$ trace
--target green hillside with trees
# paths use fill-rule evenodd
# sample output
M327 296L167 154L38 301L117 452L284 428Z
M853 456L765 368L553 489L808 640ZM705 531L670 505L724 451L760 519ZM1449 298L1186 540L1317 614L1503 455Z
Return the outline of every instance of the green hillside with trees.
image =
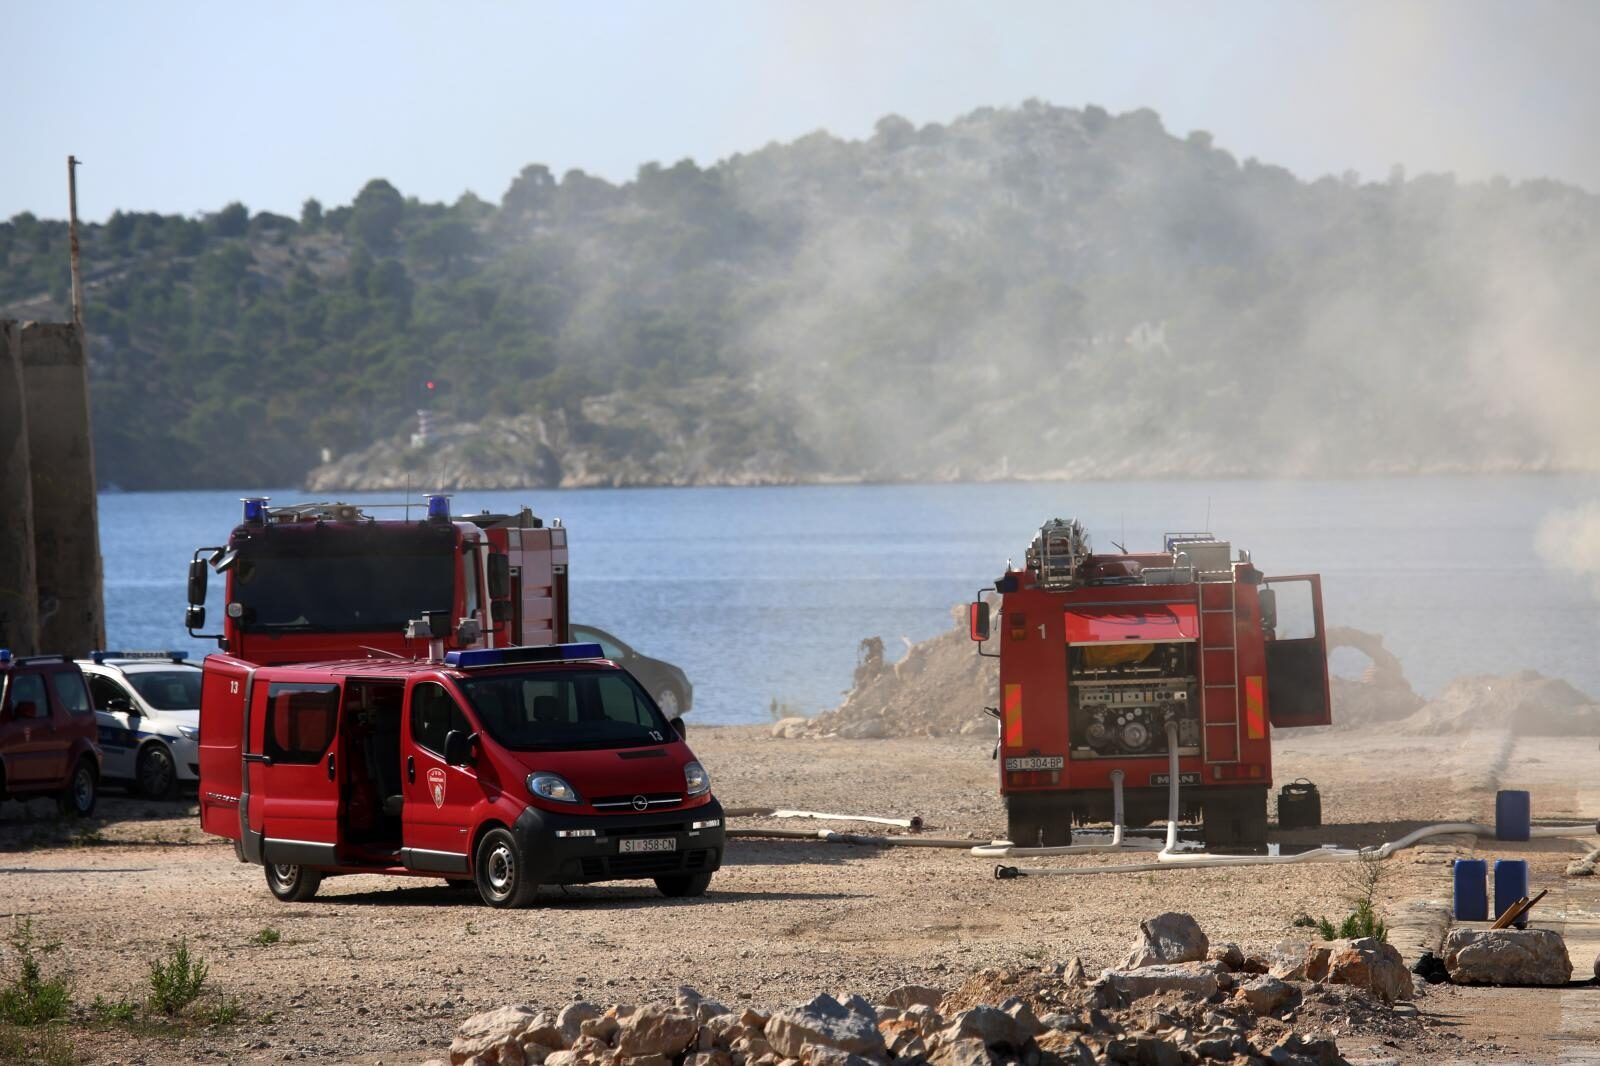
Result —
M487 481L538 485L761 480L1296 475L1600 467L1592 404L1600 374L1600 197L1553 181L1462 183L1447 175L1304 181L1273 165L1235 158L1202 132L1172 135L1149 110L1119 115L1030 103L919 127L890 115L862 142L817 133L714 163L646 164L625 184L528 165L493 203L468 192L452 204L422 202L375 178L342 207L307 201L296 219L233 204L199 218L120 212L82 232L100 480L126 489L299 484L328 454L365 472L322 479L371 482L384 465L439 480L428 453L407 447L420 405L435 410L457 461L448 481L474 483L474 455L497 470ZM68 284L65 222L22 214L0 224L0 317L65 318Z

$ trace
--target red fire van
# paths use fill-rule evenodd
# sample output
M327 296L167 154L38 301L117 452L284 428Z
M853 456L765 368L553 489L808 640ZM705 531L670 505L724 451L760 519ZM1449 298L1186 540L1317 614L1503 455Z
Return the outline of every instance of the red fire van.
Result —
M703 767L641 686L591 643L456 651L424 660L375 658L269 667L218 654L205 659L200 724L200 803L203 829L234 840L239 860L264 865L269 888L280 900L306 901L326 876L356 873L419 875L473 883L489 906L514 907L532 903L538 886L649 878L667 896L700 895L721 863L724 819Z

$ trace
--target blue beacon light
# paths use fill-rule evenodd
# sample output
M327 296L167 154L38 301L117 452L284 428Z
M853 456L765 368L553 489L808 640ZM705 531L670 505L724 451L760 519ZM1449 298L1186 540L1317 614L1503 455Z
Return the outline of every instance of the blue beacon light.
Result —
M245 497L240 499L244 506L244 523L249 524L264 524L266 519L267 504L270 497Z
M427 518L446 522L450 517L450 496L446 494L424 494L427 507Z

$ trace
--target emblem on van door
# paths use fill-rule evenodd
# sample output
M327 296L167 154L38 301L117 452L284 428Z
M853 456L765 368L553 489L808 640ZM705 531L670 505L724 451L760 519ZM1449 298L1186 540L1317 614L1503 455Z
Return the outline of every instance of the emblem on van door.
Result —
M649 803L645 796L641 795L636 795L632 800L632 805L636 811L644 811L648 809Z
M437 808L442 808L445 799L447 774L442 768L435 767L429 770L427 776L430 795Z

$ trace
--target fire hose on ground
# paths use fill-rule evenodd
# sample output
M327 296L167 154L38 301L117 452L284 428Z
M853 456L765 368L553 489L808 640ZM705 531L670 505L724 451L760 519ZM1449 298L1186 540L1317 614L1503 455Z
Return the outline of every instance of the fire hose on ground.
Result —
M1444 823L1422 827L1396 840L1371 848L1341 848L1325 846L1287 855L1214 855L1201 852L1176 852L1179 803L1178 747L1175 722L1167 723L1169 762L1169 795L1166 843L1153 862L1087 867L1023 867L996 865L995 878L1005 880L1028 876L1086 876L1111 873L1151 872L1181 868L1203 868L1369 860L1386 860L1398 852L1432 837L1459 834L1494 837L1494 828L1471 822ZM1064 854L1073 853L1073 848L1026 849L990 846L971 849L981 857ZM1530 837L1540 838L1586 835L1600 828L1593 824L1570 826L1540 826L1530 828ZM1118 802L1118 824L1114 831L1114 840L1120 840L1121 814ZM1120 781L1113 779L1116 797L1120 800Z

